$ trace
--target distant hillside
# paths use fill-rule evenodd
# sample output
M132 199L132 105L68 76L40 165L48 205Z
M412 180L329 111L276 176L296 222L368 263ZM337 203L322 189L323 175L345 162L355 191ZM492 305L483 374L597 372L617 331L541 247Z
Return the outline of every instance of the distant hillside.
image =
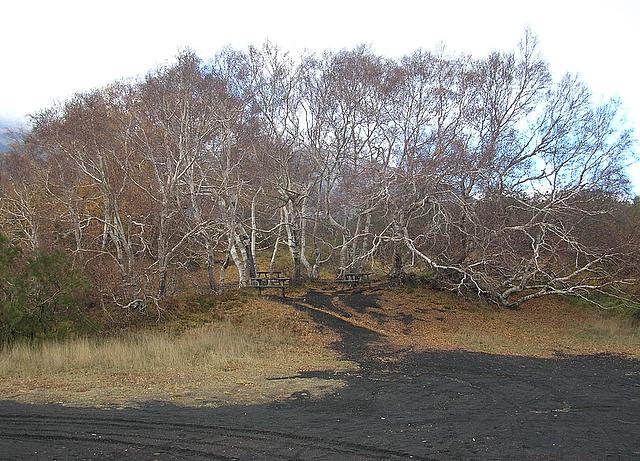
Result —
M0 127L0 152L4 152L8 150L9 150L11 139L9 130L3 127Z
M0 117L0 152L5 152L9 150L12 143L18 141L21 136L21 133L24 128L24 124L17 120L4 117Z

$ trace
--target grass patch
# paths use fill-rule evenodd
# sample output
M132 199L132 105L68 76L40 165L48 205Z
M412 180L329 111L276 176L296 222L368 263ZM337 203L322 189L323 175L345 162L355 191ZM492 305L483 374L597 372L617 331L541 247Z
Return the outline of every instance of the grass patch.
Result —
M624 318L631 318L640 324L640 305L639 303L626 300L622 300L611 296L600 295L598 296L594 296L592 300L597 303L599 307L585 300L578 298L567 297L565 298L567 302L572 303L584 309L591 310L603 311L612 316L618 316Z
M627 348L636 348L640 347L640 329L637 325L635 320L618 316L601 317L593 319L583 326L581 331L576 334L578 338L586 342L597 345L604 348L612 347Z
M273 377L292 376L308 370L342 370L354 367L324 346L335 339L319 335L310 319L286 306L265 300L253 300L251 304L227 306L224 319L186 328L183 322L106 338L80 338L34 343L18 343L5 347L0 353L0 397L35 403L62 402L66 404L99 406L110 405L124 406L150 400L162 400L184 405L263 402L286 398L293 392L305 390L312 396L322 395L344 385L338 380L307 379L269 380Z
M258 352L260 346L276 347L284 338L251 338L230 323L226 322L216 327L201 327L177 336L165 332L153 331L143 331L127 334L118 338L93 339L82 338L34 343L19 343L8 347L0 357L0 376L10 375L25 376L77 371L85 371L119 373L144 372L160 372L167 369L174 370L189 370L195 367L204 367L214 371L236 368L242 364L250 365L260 358Z
M505 355L533 356L540 355L540 349L534 346L531 342L512 339L501 335L492 335L481 332L466 329L459 331L453 336L453 340L464 349L480 352L484 352Z

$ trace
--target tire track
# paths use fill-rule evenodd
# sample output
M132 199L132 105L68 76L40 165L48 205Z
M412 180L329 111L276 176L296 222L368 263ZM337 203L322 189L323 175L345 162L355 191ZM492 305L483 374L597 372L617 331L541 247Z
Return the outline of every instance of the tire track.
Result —
M132 440L113 438L99 438L88 436L83 437L79 436L63 434L49 434L35 433L32 432L0 433L4 439L19 440L29 439L33 440L48 441L87 442L93 444L102 444L131 447L140 448L151 448L155 450L161 449L165 451L166 446L150 443L137 442ZM238 457L229 457L217 454L213 452L178 446L172 446L171 451L181 453L185 455L198 455L206 458L225 461L238 460Z
M214 452L198 450L174 444L185 442L174 437L161 437L155 429L178 430L194 435L222 437L223 441L215 442L202 439L187 441L195 445L206 445L218 448L228 445L232 438L241 441L247 440L253 442L254 446L245 448L260 452L257 443L273 449L273 443L289 448L293 445L302 449L317 450L327 454L364 456L371 460L373 455L378 459L409 459L422 460L429 459L407 453L340 440L328 440L317 437L286 432L205 424L177 423L119 418L97 418L68 416L49 418L37 415L12 415L2 414L0 419L9 430L3 429L0 433L3 437L21 437L46 440L52 439L128 445L132 444L149 448L157 445L139 442L130 439L142 438L162 442L164 447L169 442L177 451L192 452L196 454L211 454ZM75 429L98 434L103 434L108 437L67 435ZM56 429L42 428L41 426L55 424ZM112 429L111 433L102 430ZM120 428L124 431L112 431ZM287 457L279 454L279 457Z

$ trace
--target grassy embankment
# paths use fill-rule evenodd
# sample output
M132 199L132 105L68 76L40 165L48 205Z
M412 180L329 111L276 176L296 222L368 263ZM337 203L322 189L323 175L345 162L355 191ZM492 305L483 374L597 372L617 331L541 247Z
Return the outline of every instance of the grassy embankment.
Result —
M222 403L264 402L287 397L295 392L305 391L313 397L331 392L343 384L339 381L314 378L276 379L270 378L294 376L306 370L343 370L355 366L338 358L326 345L336 339L329 334L319 334L308 317L281 304L248 296L239 302L230 302L202 309L181 307L168 321L154 328L135 331L102 338L79 338L38 343L17 343L0 351L0 398L39 403L58 402L71 405L130 405L149 400L164 400L179 404L218 405Z

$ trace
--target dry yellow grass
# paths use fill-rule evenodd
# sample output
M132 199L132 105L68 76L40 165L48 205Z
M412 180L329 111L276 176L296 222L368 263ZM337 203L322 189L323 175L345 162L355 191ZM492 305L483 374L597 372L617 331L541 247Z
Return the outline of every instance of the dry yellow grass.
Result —
M143 331L116 338L94 339L79 338L60 342L47 342L39 344L16 344L0 352L0 397L29 402L61 402L74 405L129 405L148 400L165 400L183 404L202 404L215 405L226 402L259 402L285 398L293 392L305 390L312 395L321 395L343 385L340 381L315 379L269 380L274 377L293 376L308 370L341 370L353 367L350 363L339 360L336 354L322 346L334 338L320 336L308 318L280 304L256 299L250 306L234 308L227 320L189 329L180 334L163 331Z
M134 333L119 338L93 339L83 338L34 344L20 343L8 348L0 357L0 376L10 375L25 376L86 370L102 371L115 373L144 372L157 372L168 369L173 370L186 370L201 366L213 370L221 371L253 364L260 359L260 346L276 349L278 345L284 341L293 341L293 338L250 338L244 332L226 322L220 325L196 328L176 337L166 332L148 331Z

